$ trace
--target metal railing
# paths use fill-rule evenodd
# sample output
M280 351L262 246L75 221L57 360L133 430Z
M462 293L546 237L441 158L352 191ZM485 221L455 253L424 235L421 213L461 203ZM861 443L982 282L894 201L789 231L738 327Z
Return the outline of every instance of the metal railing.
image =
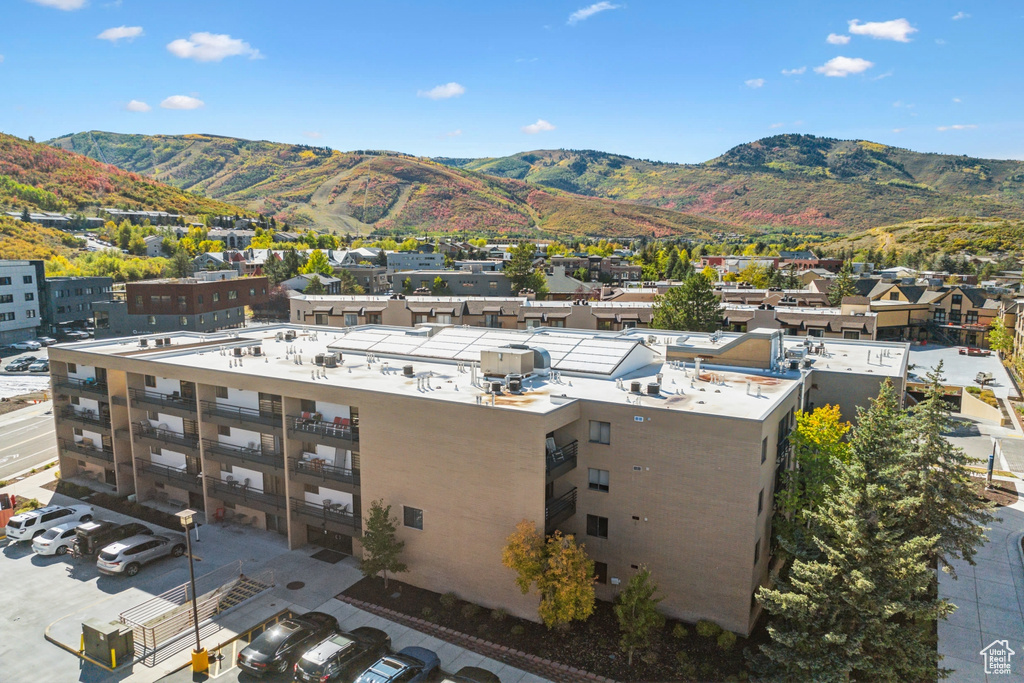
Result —
M196 412L196 404L195 397L183 397L177 391L170 394L134 388L130 388L129 393L132 403L154 405L164 407L173 407L188 410L192 412Z
M296 473L305 474L325 480L338 481L356 486L360 486L360 475L358 471L333 465L301 459L292 459L291 464L291 470Z
M201 473L191 473L184 469L171 467L140 458L136 458L136 470L142 473L149 474L155 477L191 490L202 490Z
M192 449L198 449L199 437L156 427L147 422L140 422L133 425L133 432L136 441L140 438L148 438L181 446Z
M113 462L114 455L112 450L105 449L87 445L83 442L64 439L60 439L59 442L61 448L65 451L72 452L108 462Z
M67 389L81 391L103 396L107 396L108 392L108 385L104 382L99 382L92 378L84 379L71 378L59 376L54 376L54 386L59 389Z
M293 512L302 515L308 520L332 523L346 527L354 533L358 533L361 528L361 520L357 517L343 505L334 505L326 506L313 503L300 499L291 498L291 508Z
M574 515L576 511L577 497L577 488L575 486L567 492L546 502L545 509L545 520L548 525L556 524Z
M283 510L286 506L286 498L282 495L268 493L238 481L226 482L217 477L207 475L207 488L209 495L235 502L240 502L246 506L256 504Z
M578 441L574 440L568 444L559 447L553 452L547 453L546 462L546 470L550 474L555 470L559 470L560 474L576 468L578 449Z
M257 409L243 407L220 403L216 401L202 400L201 405L203 415L230 419L238 422L255 423L276 428L282 427L282 413L265 413Z
M299 416L289 416L287 424L289 432L296 435L310 434L316 436L349 441L359 441L358 429L348 425L343 425L328 421L306 418Z
M259 444L249 447L238 446L209 439L202 439L205 454L219 455L237 459L249 463L261 464L283 470L284 464L282 451L268 449Z
M105 429L110 429L111 423L109 414L99 413L93 410L84 409L80 410L76 410L73 406L65 406L60 412L60 416L64 419L98 427Z

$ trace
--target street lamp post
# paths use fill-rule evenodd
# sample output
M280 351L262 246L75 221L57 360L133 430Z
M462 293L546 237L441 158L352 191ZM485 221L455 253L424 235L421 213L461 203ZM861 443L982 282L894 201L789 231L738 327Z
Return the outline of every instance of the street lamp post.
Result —
M189 568L192 598L192 607L196 644L192 654L192 673L206 672L209 668L209 661L208 652L201 646L198 617L197 599L190 531L196 511L187 509L176 514L185 530L187 552L189 560Z

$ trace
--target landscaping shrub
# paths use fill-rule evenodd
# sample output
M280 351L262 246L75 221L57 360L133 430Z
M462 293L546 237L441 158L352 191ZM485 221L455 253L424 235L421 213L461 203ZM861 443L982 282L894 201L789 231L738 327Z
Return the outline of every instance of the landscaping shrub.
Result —
M679 639L685 639L688 635L688 630L684 627L682 623L677 623L672 630L672 634L674 638Z
M19 499L15 507L14 512L15 515L40 508L43 505L37 499L32 498L28 499Z
M457 603L458 599L454 592L449 592L442 595L439 600L443 608L447 610L451 610Z
M736 642L737 636L730 631L724 631L717 637L717 643L720 649L724 651L730 651Z
M503 608L496 608L491 611L490 616L493 621L497 622L501 622L505 620L508 616L508 612Z
M481 608L477 605L472 603L467 603L462 607L461 612L462 617L468 620L475 618L480 611Z
M510 630L510 634L514 636L519 636L525 634L525 629L522 625L516 624Z
M647 650L641 654L640 659L645 663L649 665L653 665L657 664L658 660L658 653L653 650Z
M721 628L716 624L708 620L700 620L695 624L695 629L698 635L708 638L716 637L720 633L722 632Z
M424 606L421 611L421 617L428 620L432 620L434 616L434 609L429 606Z

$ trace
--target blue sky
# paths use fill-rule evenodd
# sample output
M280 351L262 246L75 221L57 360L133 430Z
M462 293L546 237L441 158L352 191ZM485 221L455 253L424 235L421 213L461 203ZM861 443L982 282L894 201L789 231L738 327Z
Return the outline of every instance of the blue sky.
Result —
M3 0L0 10L0 131L40 140L89 129L141 133L206 133L330 146L337 149L383 148L430 156L496 156L538 148L589 148L666 161L701 162L741 143L785 131L867 139L917 150L1001 158L1024 158L1024 75L1020 37L1024 28L1024 7L1017 0L884 2L629 0L460 1L236 0Z

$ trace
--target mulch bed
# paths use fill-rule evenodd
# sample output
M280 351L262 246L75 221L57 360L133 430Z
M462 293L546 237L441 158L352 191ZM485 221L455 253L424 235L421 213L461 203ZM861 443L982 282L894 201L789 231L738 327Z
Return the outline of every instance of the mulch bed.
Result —
M993 487L990 489L985 489L985 479L982 477L975 477L970 477L975 484L975 489L978 496L994 503L996 507L1000 507L1012 505L1018 501L1018 497L1014 483L997 480L993 480Z
M0 415L6 414L24 408L34 405L38 402L47 400L46 392L32 392L1 400L0 401Z
M124 498L101 492L96 492L89 488L69 481L58 480L44 484L42 488L83 501L89 504L117 512L166 529L180 530L180 520L174 515L134 502Z
M754 649L768 637L761 625L749 639L738 638L730 649L724 650L718 646L715 638L698 636L692 624L682 624L688 635L677 639L672 632L678 622L668 619L664 628L656 635L652 649L634 656L632 667L628 666L626 656L620 649L618 624L610 603L598 601L594 613L586 623L575 623L566 631L547 629L544 625L483 608L459 599L446 608L441 595L391 579L386 591L380 578L364 578L343 592L345 596L383 607L475 637L618 681L647 681L692 680L710 681L747 680L745 649Z

